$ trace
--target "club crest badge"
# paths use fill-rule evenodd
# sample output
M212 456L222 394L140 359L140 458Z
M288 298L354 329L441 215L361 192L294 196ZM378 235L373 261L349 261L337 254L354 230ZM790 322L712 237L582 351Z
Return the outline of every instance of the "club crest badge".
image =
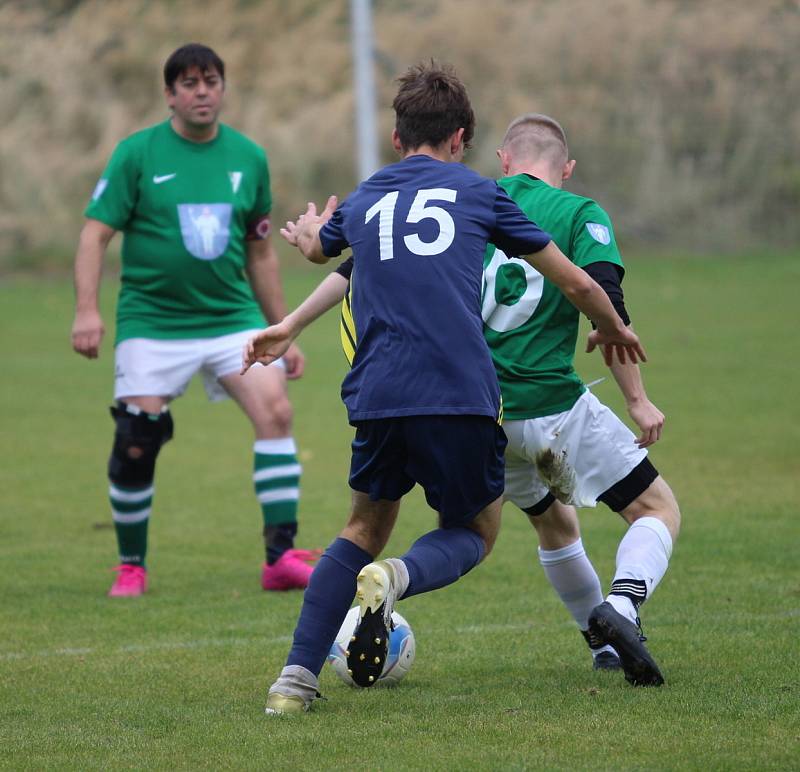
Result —
M608 245L611 240L610 230L604 225L596 223L586 223L587 230L594 240L604 245Z
M178 206L179 219L184 246L195 258L203 260L214 260L221 256L226 249L229 241L232 206L228 204L183 204Z

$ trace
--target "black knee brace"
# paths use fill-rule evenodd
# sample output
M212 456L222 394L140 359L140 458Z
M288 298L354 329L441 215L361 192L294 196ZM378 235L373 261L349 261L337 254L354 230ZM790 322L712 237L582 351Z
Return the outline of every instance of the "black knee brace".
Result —
M112 483L124 486L139 487L150 484L154 476L155 461L162 445L173 437L173 420L168 410L156 416L139 410L119 400L117 404L109 409L116 424L114 443L108 465L108 475Z

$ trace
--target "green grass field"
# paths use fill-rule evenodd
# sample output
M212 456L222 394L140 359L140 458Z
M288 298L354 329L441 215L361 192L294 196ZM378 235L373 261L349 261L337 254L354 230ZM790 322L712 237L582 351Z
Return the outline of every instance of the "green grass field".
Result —
M458 585L399 605L417 633L417 661L407 680L394 690L355 691L339 683L326 665L320 680L327 700L297 719L264 717L265 692L284 662L302 595L264 593L259 588L260 518L250 483L251 441L248 424L231 404L209 405L197 383L174 406L176 436L160 456L149 556L151 591L143 599L106 599L115 557L104 470L113 430L107 411L113 368L109 341L99 362L83 361L70 350L71 288L68 279L5 278L0 286L0 332L5 356L0 388L0 428L5 452L0 474L0 766L11 769L231 768L236 769L800 769L800 527L797 522L800 433L797 417L797 291L800 281L798 256L743 259L629 259L628 305L651 359L644 372L650 396L667 414L666 434L651 456L680 499L685 523L669 572L642 614L650 647L666 675L665 688L633 690L620 675L592 672L586 646L546 583L536 560L534 534L523 516L509 505L495 553ZM307 376L291 386L304 470L300 546L324 546L335 536L346 516L350 432L338 394L344 367L333 313L300 339L308 358ZM603 507L582 512L585 543L606 586L624 524ZM434 522L420 494L409 496L387 553L398 553ZM299 301L325 272L297 265L284 273L290 302ZM605 374L599 357L579 356L579 370L588 381ZM611 379L594 388L601 400L622 409ZM107 322L111 322L116 284L103 287Z

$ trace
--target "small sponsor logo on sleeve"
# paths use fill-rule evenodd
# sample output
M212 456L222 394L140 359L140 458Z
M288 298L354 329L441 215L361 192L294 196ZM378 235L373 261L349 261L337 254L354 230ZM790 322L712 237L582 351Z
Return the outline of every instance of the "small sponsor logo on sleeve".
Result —
M604 225L596 223L586 223L587 230L594 240L604 245L608 245L611 240L610 230Z
M97 183L92 194L92 200L94 201L98 200L106 189L109 181L105 178L100 178Z

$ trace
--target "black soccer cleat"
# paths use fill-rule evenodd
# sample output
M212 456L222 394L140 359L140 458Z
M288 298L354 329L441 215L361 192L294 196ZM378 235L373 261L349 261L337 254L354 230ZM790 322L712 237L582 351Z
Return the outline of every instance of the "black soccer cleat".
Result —
M595 638L612 647L617 651L626 680L634 686L659 686L664 683L664 679L656 663L644 645L640 630L637 626L618 613L609 602L604 602L592 610L589 619L589 633Z
M619 670L623 667L619 657L616 653L609 651L602 651L593 657L593 670L614 671Z
M354 632L347 649L347 660L348 672L355 683L362 687L370 687L376 684L382 673L388 653L388 631L383 620L383 611L382 607L375 612L367 610Z
M346 654L348 673L357 685L363 687L370 687L376 684L382 673L386 662L391 624L391 615L396 595L391 568L382 561L366 565L357 578L357 591L356 595L360 609L360 618L348 645Z
M604 643L596 638L587 630L581 630L582 635L586 641L592 653L594 670L612 671L621 669L622 666L619 657L613 649L610 650L606 648L604 651L596 651L604 648Z

